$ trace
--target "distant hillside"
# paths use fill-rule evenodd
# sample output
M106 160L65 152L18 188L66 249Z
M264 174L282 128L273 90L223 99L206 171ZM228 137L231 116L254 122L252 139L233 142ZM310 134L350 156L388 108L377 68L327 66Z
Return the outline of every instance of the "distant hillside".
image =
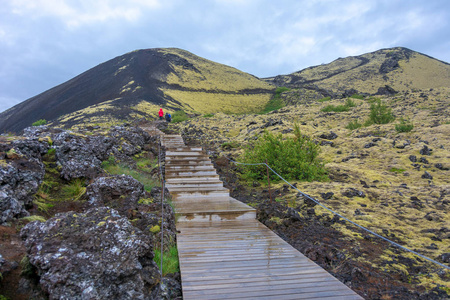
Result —
M81 123L90 124L119 121L139 117L155 117L160 106L169 111L183 109L189 112L208 113L226 111L234 113L253 112L260 110L268 101L273 94L274 86L251 75L230 67L201 58L183 50L170 48L171 49L156 49L138 50L115 58L99 65L60 85L27 100L0 114L0 132L19 131L40 119L53 120L55 124L70 126Z
M354 57L340 58L328 64L308 68L289 75L281 75L263 80L234 68L207 60L180 49L169 48L140 50L128 53L101 64L64 83L25 101L0 114L0 133L10 131L17 132L40 119L52 121L54 125L69 127L76 125L110 124L137 118L154 118L161 106L169 113L183 108L186 112L203 114L216 112L237 113L251 113L260 112L272 97L276 86L285 86L293 89L289 92L282 93L281 97L286 104L296 104L329 96L337 98L358 94L379 94L390 95L402 91L450 87L450 64L435 59L405 48L384 49Z
M312 67L287 75L282 75L266 79L267 82L282 86L318 91L323 96L349 96L354 93L367 94L391 94L402 91L418 89L426 89L442 87L450 87L450 64L435 59L420 53L404 48L398 48L384 49L362 55L338 59L328 64Z

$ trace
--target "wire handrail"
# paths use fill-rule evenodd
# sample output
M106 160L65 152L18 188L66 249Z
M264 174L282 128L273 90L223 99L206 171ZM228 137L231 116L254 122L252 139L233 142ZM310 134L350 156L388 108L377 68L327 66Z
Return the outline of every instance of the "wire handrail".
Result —
M234 163L244 165L253 165L251 166L260 165L264 165L271 170L271 171L292 188L298 191L303 197L307 198L328 211L337 216L352 224L365 231L399 248L414 254L422 258L440 266L450 271L450 267L443 264L435 260L421 254L415 251L405 247L387 238L382 236L367 228L363 226L358 224L351 220L343 216L339 213L329 208L314 198L303 192L290 183L269 166L267 163L244 163L235 161L231 159L224 155L225 158Z

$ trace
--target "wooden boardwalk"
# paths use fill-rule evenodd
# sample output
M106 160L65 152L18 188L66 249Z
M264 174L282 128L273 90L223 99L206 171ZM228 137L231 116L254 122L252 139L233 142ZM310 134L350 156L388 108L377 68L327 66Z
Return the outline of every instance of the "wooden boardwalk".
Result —
M177 228L180 232L177 236L183 295L183 299L338 299L362 299L361 297L295 249L262 224L255 219L256 213L254 209L230 197L228 189L224 188L209 159L199 147L186 147L181 137L176 135L165 135L162 140L166 148L166 186L173 196L173 201L178 219Z

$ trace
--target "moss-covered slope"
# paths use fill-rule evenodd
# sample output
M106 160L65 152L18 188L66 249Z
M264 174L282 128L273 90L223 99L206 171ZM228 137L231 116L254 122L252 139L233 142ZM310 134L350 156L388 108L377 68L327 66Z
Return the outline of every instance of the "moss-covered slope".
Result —
M270 98L274 89L272 85L251 75L230 67L201 58L183 50L170 48L171 49L153 49L139 50L120 56L101 64L66 82L43 93L27 100L0 114L0 132L19 131L42 118L67 127L83 123L111 123L141 117L156 116L160 106L170 111L181 109L191 112L204 113L222 111L242 113L260 110Z
M324 96L339 96L344 95L349 96L353 93L370 94L384 94L416 89L425 89L443 87L450 87L450 65L446 63L417 52L404 48L397 48L384 49L358 56L337 59L331 63L307 68L298 72L266 79L269 82L282 86L320 90Z

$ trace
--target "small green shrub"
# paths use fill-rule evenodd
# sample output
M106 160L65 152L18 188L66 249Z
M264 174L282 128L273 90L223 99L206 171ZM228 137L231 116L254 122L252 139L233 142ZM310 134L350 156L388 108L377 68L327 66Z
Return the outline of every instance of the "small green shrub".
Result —
M283 138L282 134L275 135L267 131L264 132L263 136L258 139L253 146L249 146L243 153L242 158L245 163L261 163L267 161L272 168L287 180L293 179L310 181L317 180L327 180L327 173L323 163L319 160L320 146L314 143L309 137L302 135L298 125L295 125L294 133L294 137ZM255 166L243 166L244 176L250 180L262 180L266 178L266 167L263 165ZM271 180L278 181L280 180L278 176L272 172L269 172Z
M356 103L352 100L349 98L346 100L345 106L350 107L348 108L356 107Z
M32 126L37 126L46 125L47 123L48 122L44 119L39 119L41 120L35 121L36 122L32 123Z
M209 118L214 116L214 114L211 113L203 115L204 118Z
M328 105L320 110L323 112L342 112L349 111L349 107L348 107L344 105L336 105L338 106L332 105Z
M351 108L356 106L356 105L352 100L348 98L346 101L347 102L343 105L336 105L338 106L332 105L328 105L321 109L322 112L343 112L351 110L349 109Z
M362 124L357 121L359 120L353 120L355 121L351 121L347 124L346 129L353 130L357 129L363 126L362 125Z
M411 132L414 127L414 125L407 120L406 120L402 118L400 119L400 123L395 125L395 130L400 133L401 132Z
M392 167L389 171L395 173L402 173L407 170L399 168Z
M391 122L396 119L395 118L395 117L392 113L392 109L388 107L384 104L378 99L376 102L371 104L369 118L364 125L368 126L374 124L386 124Z
M332 100L331 99L331 97L327 96L329 97L327 97L322 98L316 101L320 102L324 102Z
M172 115L172 122L175 123L181 122L185 121L189 119L189 116L182 110L178 110L180 111L175 111Z

